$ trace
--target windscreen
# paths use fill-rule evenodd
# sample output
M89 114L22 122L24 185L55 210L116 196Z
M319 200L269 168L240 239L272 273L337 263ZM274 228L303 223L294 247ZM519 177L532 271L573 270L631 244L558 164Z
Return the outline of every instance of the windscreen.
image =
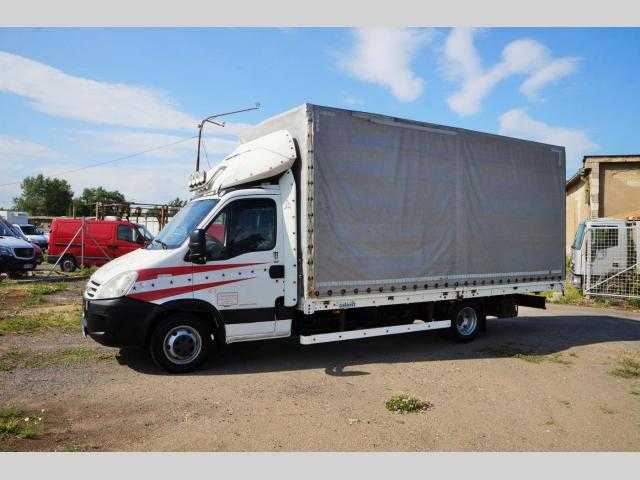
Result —
M580 250L582 243L584 235L585 227L585 223L583 222L579 224L572 247L575 250Z
M20 228L25 235L37 235L38 233L35 227L31 225L21 225Z
M217 199L204 199L191 202L181 209L163 229L159 233L147 248L152 249L173 249L179 247L187 238L192 233L196 227L215 206L219 200Z

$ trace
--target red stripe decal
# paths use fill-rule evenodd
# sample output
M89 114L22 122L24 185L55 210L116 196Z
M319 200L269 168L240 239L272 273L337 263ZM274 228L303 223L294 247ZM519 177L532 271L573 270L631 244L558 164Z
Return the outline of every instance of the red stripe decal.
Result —
M192 285L155 290L144 292L136 293L128 295L129 298L146 301L151 301L177 295L219 286L251 279L257 277L250 277L246 278L222 281L208 283L204 284Z
M227 269L260 265L265 263L238 263L236 264L199 265L190 265L175 267L164 267L144 269L139 270L137 281L143 281L155 279L160 275L180 275L213 271Z

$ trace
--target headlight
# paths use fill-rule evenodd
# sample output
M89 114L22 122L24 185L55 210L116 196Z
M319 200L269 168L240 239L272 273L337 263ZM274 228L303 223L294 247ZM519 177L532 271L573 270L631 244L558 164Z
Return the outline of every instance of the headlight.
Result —
M98 288L93 298L94 299L103 299L118 298L127 295L133 286L137 279L137 271L127 271L116 275Z
M12 255L11 249L9 247L1 246L0 247L0 255Z

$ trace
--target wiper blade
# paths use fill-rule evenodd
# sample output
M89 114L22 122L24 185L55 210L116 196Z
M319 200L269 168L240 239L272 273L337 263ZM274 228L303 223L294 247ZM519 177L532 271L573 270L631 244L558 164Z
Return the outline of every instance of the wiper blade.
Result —
M166 243L156 238L154 238L153 241L158 243L164 248L162 249L167 249L168 247Z

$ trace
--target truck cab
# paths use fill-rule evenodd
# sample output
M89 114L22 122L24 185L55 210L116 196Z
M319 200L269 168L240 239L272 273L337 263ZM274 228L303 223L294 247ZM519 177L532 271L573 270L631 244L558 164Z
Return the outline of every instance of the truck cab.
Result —
M208 311L223 328L210 333L225 343L283 337L291 335L292 315L286 309L297 304L295 183L290 169L296 157L293 140L289 132L281 131L244 145L214 169L192 175L190 186L195 195L172 219L147 247L111 261L92 275L85 291L84 331L98 342L108 345L134 345L148 341L148 326L157 316L179 311L183 315L196 311ZM192 367L209 346L208 338L203 338L202 329L180 323L179 313L175 324L169 322L159 343L152 341L154 358L166 368L176 371ZM122 319L134 316L142 321L135 324L124 324ZM252 161L252 169L236 168L247 164L242 161Z
M585 275L589 275L595 278L611 275L626 269L636 262L636 246L634 240L635 235L628 235L629 227L637 227L636 222L629 222L624 220L609 218L582 221L578 226L571 249L570 268L572 275L572 282L578 289L583 287Z

